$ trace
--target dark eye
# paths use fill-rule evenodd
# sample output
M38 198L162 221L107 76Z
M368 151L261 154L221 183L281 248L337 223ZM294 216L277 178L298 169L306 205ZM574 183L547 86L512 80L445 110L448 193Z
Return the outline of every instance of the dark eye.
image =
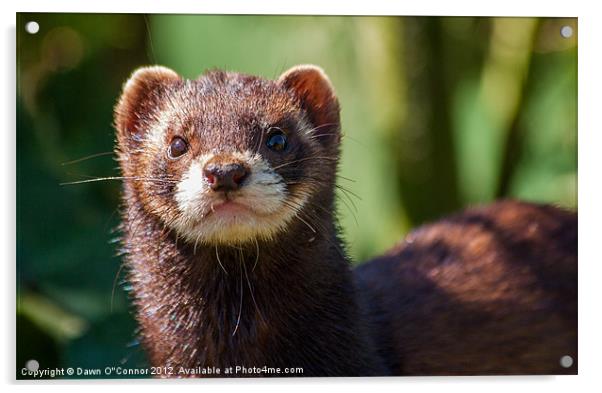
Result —
M182 138L178 137L175 137L171 142L168 153L170 158L174 159L179 157L186 153L188 150L188 145L186 141Z
M274 151L279 152L284 151L287 146L287 138L281 129L277 128L271 128L266 143L267 147Z

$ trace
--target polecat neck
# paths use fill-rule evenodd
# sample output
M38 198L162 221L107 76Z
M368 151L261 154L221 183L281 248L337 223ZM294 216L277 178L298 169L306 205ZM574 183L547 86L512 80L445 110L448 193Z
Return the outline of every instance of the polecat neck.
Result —
M237 246L223 246L195 245L184 242L148 216L130 209L128 222L136 222L136 227L126 229L127 242L132 248L127 251L130 267L130 278L142 328L142 338L154 365L186 367L228 367L235 366L302 367L305 375L380 375L384 373L371 347L363 322L349 265L331 219L314 230L300 219L276 239ZM158 239L153 244L144 239Z

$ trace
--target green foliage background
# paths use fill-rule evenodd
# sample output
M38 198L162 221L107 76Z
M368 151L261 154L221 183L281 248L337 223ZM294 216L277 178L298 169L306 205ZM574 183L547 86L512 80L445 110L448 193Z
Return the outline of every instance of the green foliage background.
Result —
M112 111L122 84L136 67L152 63L161 63L192 79L208 68L220 68L274 78L295 64L312 63L323 67L332 80L341 101L344 136L340 182L339 215L353 260L357 263L385 251L413 227L463 207L506 197L553 203L572 208L577 208L577 19L523 18L359 17L70 14L19 14L17 20L17 369L29 359L37 359L43 367L102 367L109 365L144 366L147 360L135 339L135 326L124 287L113 229L118 222L120 183L108 181L66 186L60 183L119 174L111 153L113 145ZM23 26L32 19L40 24L39 34L26 34ZM576 34L569 38L562 38L559 29L568 24ZM95 154L94 158L71 162Z

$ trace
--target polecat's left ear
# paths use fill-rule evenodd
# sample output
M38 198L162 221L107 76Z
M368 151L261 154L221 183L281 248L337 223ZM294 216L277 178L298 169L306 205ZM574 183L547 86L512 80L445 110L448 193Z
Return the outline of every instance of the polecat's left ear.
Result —
M157 111L162 99L163 94L170 85L175 82L181 80L180 76L171 69L161 66L151 66L137 69L128 80L124 86L122 94L115 108L115 125L118 131L118 136L127 138L130 140L139 138L128 138L134 135L138 137L142 136L146 131L147 120Z
M300 101L302 106L307 112L314 128L313 135L317 136L317 139L327 144L334 142L338 144L340 140L340 126L339 103L331 83L329 79L321 68L313 65L299 65L290 69L281 75L278 81L281 85L293 92Z

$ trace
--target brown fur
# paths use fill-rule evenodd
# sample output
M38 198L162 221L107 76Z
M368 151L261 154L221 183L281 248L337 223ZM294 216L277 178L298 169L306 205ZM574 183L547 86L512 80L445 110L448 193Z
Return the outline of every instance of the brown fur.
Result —
M485 207L475 208L418 229L385 255L357 268L355 275L367 304L380 354L386 359L394 374L409 375L554 374L575 374L577 369L577 220L576 214L549 206L509 201L504 201ZM561 368L560 359L567 354L576 360L571 368Z
M507 202L447 219L415 232L391 253L352 271L334 217L334 184L339 152L340 130L338 101L326 76L317 67L303 66L285 73L277 82L240 74L212 71L193 81L185 81L171 71L161 67L141 69L130 79L116 108L117 150L124 179L123 246L143 341L153 365L172 367L303 367L305 376L412 375L494 373L562 373L557 361L566 354L576 357L576 216L554 208ZM258 151L286 184L287 204L307 195L307 199L284 231L276 231L269 237L226 244L186 241L170 225L181 213L174 199L175 189L190 161L210 151L218 162L231 162L235 151ZM283 155L265 150L264 134L271 126L286 130L291 147ZM167 159L167 147L174 136L184 136L190 145L188 154L176 160Z

